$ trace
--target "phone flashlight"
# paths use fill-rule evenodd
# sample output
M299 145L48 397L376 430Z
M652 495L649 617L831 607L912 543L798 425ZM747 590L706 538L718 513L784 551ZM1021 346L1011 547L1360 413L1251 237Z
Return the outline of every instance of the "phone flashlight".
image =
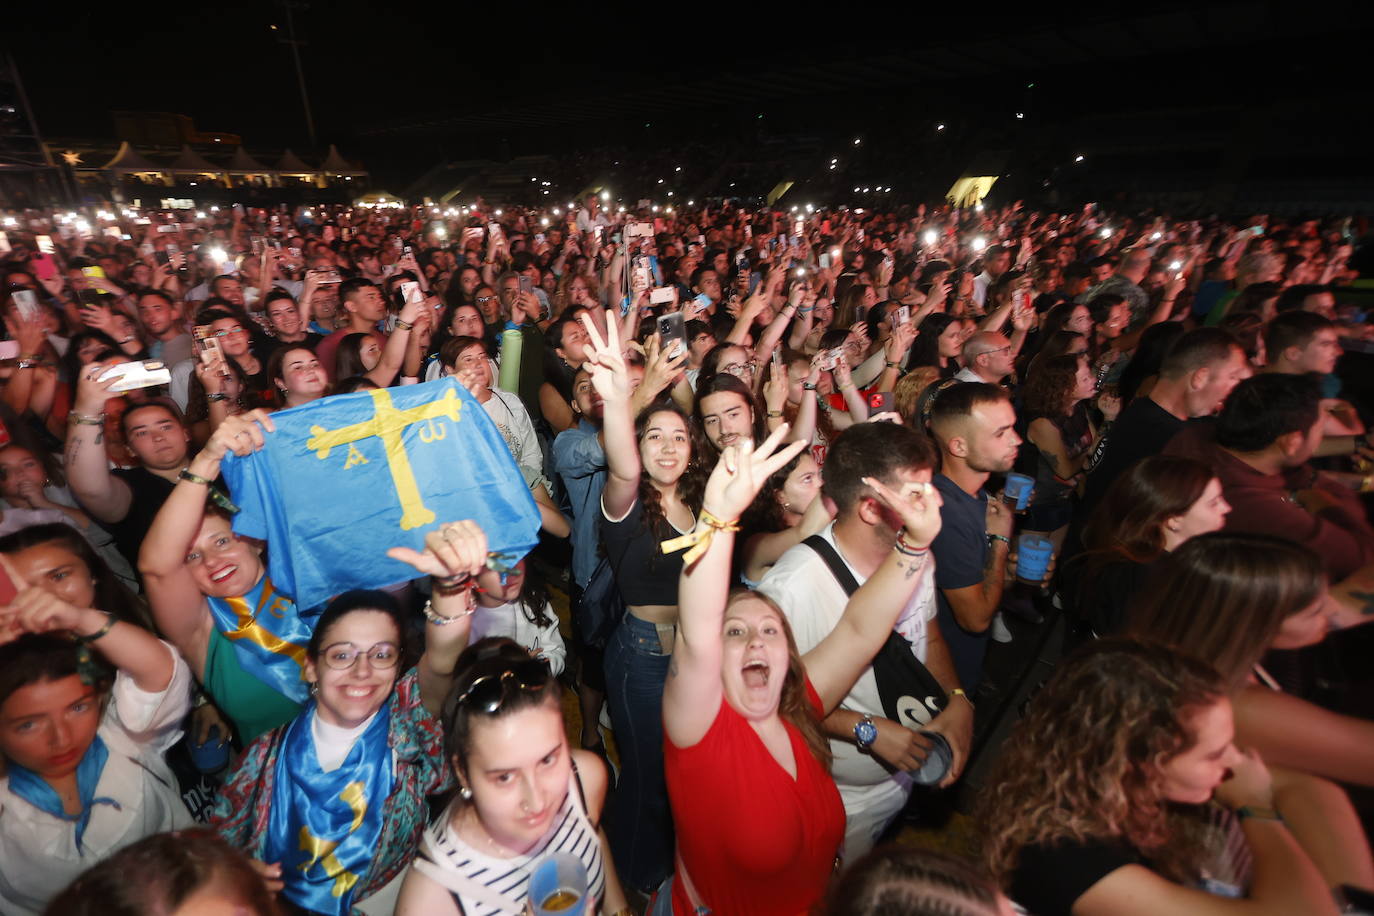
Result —
M987 244L985 239L982 236L973 238L971 245L974 251L981 252L986 248Z
M1103 228L1100 233L1102 238L1109 238L1112 234L1111 228Z
M798 268L795 275L799 278L803 278L806 274L805 268Z
M1181 269L1182 265L1180 261L1175 260L1175 261L1170 262L1169 269L1172 271L1177 272Z
M938 235L936 231L932 229L929 229L923 235L923 241L928 246L934 245L938 239Z

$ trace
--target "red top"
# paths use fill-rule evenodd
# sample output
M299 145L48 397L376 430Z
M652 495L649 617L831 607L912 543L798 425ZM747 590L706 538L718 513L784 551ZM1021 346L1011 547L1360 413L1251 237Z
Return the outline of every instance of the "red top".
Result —
M749 723L722 698L716 719L702 740L689 748L679 748L665 737L665 772L681 858L702 902L716 916L794 916L807 912L825 892L844 833L845 813L833 779L815 758L797 729L785 722L797 767L796 780L777 762ZM673 914L688 916L693 910L682 881L673 881ZM806 686L809 700L819 716L821 701L808 679Z

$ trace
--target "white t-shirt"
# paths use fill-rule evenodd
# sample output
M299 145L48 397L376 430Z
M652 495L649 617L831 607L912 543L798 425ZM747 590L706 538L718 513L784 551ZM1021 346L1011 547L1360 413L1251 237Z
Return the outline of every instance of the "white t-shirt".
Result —
M544 628L531 620L518 602L510 602L494 607L477 606L474 611L469 639L469 644L488 637L503 637L510 638L524 647L534 656L541 656L548 660L552 672L556 677L564 670L566 658L566 646L559 630L558 619L551 605L546 603L544 611L551 622Z
M798 544L785 552L764 577L758 589L779 604L788 618L799 652L804 655L829 635L843 615L849 599L823 559L806 544ZM921 571L919 582L893 628L911 643L916 657L923 662L926 658L928 628L935 625L936 605L933 557ZM832 739L830 743L834 758L832 773L838 785L875 785L891 779L893 775L872 756L860 752L854 743ZM846 709L878 717L885 716L871 665L864 672L840 705ZM836 548L860 586L867 578L854 569L835 542L832 522L820 534Z
M169 644L161 644L175 659L174 675L165 690L156 694L143 691L124 672L118 672L97 732L110 752L94 793L96 798L111 798L116 804L93 805L80 850L76 845L74 824L39 810L10 791L7 778L0 777L0 912L8 916L38 916L57 893L93 864L144 837L193 825L174 778L162 757L181 736L181 723L190 708L192 678L188 666Z
M543 467L543 455L528 412L517 396L494 386L490 389L492 396L481 406L496 425L521 471L527 485L532 489L544 480Z

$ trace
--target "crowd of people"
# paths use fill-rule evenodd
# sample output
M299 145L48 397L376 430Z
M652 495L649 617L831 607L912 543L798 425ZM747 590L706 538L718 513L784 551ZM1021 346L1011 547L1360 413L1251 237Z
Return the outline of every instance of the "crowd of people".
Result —
M213 902L253 914L705 914L932 914L1335 913L1374 894L1365 790L1374 785L1374 712L1363 673L1342 664L1374 615L1370 359L1374 334L1361 303L1352 221L1210 219L1023 207L755 208L735 202L627 210L592 194L573 209L460 205L31 211L0 214L0 589L0 913L191 913ZM465 517L430 525L422 549L392 548L413 579L303 608L268 576L269 543L234 532L235 499L219 472L228 455L249 456L275 434L274 414L349 393L450 377L467 389L500 435L541 516L541 545L516 563L492 563L485 531ZM931 793L955 791L973 764L986 771L969 795L976 841L968 859L892 842ZM1024 703L1009 702L1005 674L1052 631L1065 647L1050 678ZM550 862L580 874L576 892L543 897ZM992 721L1019 717L1004 740L988 740Z

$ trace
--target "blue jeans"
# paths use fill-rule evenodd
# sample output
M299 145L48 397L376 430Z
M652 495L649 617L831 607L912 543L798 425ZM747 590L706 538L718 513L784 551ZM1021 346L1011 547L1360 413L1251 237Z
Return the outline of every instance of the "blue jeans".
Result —
M626 613L606 646L605 657L607 702L622 767L606 819L606 829L618 873L625 886L649 894L673 871L674 835L664 772L662 709L663 691L671 656L663 652L656 626Z

